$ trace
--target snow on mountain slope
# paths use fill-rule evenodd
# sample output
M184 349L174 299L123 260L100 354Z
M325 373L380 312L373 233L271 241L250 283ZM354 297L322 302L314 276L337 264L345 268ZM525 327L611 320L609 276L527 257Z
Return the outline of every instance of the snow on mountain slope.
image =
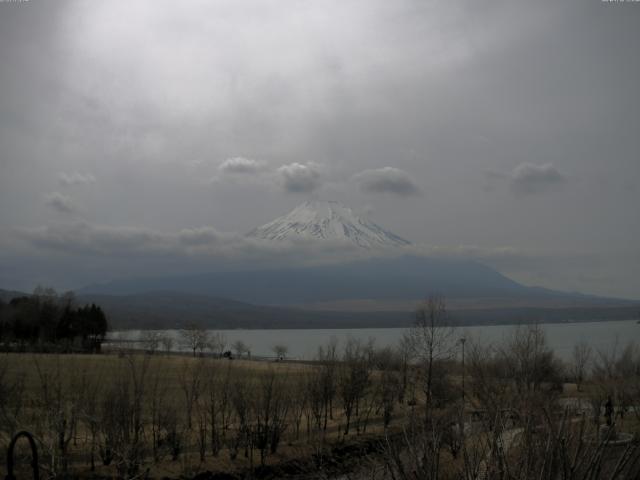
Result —
M309 201L300 205L289 213L251 231L247 236L267 240L288 240L307 239L345 241L363 248L386 247L397 247L411 244L406 240L385 230L373 222L360 218L349 208L338 202L332 201Z

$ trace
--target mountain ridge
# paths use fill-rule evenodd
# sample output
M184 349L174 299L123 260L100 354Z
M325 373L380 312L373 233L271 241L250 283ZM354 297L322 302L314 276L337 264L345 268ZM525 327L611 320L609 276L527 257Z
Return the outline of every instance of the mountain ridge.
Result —
M436 294L452 298L507 298L520 297L539 300L576 298L582 301L592 297L521 285L489 267L473 260L411 255L403 247L410 245L408 241L357 215L351 209L336 201L308 201L299 205L288 213L247 233L252 238L272 242L281 242L286 246L288 241L311 240L310 247L326 242L339 249L342 244L347 252L356 252L349 247L357 247L357 252L367 252L367 258L312 266L285 266L253 269L237 264L235 269L196 274L153 277L127 278L81 288L79 293L127 295L143 293L147 291L172 291L226 298L259 305L294 306L358 300L376 300L380 301L413 300Z
M539 287L524 286L482 264L470 261L401 255L396 257L378 258L318 266L296 267L242 271L223 271L189 275L129 278L85 287L78 290L79 294L110 294L115 295L138 294L150 291L172 291L227 298L260 305L302 305L311 303L363 299L394 300L410 300L423 298L432 294L439 294L449 298L527 297L533 300L560 298L597 299L593 296L553 291Z

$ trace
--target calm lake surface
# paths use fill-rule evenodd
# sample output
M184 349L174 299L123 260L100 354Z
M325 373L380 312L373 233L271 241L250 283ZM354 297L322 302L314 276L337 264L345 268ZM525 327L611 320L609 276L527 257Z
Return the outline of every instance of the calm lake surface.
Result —
M239 339L249 346L252 356L273 357L272 347L277 344L286 345L289 351L288 357L305 360L313 359L319 346L325 345L334 337L338 342L338 349L350 338L366 341L371 338L375 339L375 344L380 347L396 345L408 329L402 328L364 328L362 329L294 329L260 330L210 330L211 333L220 333L224 335L228 346ZM545 331L548 343L560 358L569 359L573 348L576 343L584 341L591 345L594 350L607 350L624 347L630 341L640 342L640 324L635 320L621 321L539 324ZM514 332L518 327L514 325L501 325L497 326L477 326L459 327L455 333L458 337L487 344L499 343ZM108 337L111 342L125 341L128 348L140 346L134 342L140 338L142 331L128 330L111 332ZM185 350L180 344L180 330L166 330L162 332L174 338L174 350Z

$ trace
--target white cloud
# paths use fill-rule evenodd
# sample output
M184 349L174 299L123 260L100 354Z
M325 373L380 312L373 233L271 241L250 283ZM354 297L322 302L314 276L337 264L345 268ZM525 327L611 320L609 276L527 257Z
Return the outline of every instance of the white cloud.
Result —
M211 178L211 183L215 185L222 183L231 183L235 185L250 186L258 186L282 189L288 193L310 193L322 186L325 180L322 165L312 162L303 163L295 162L281 165L277 168L269 166L266 161L250 159L243 157L234 157L226 160L217 167L218 174Z
M322 176L320 170L320 165L312 162L303 164L295 162L290 164L284 165L278 168L277 172L279 176L285 191L293 193L308 193L312 192L321 186L322 182Z
M400 169L392 167L382 167L384 168L363 171L353 176L353 178L359 185L362 191L368 193L389 193L401 196L411 196L420 194L421 190L414 182L408 173Z
M63 194L59 192L53 192L45 196L45 203L52 208L60 212L67 213L71 213L76 211L76 207L71 197Z
M64 173L66 172L59 172L58 177L59 183L64 186L67 186L81 184L90 184L96 182L96 178L91 174L87 173L82 173L75 171L77 172Z
M512 190L517 193L538 193L560 185L566 181L566 177L552 164L548 163L540 165L525 162L515 167L509 176Z
M223 173L230 174L256 174L265 171L268 167L265 161L250 159L242 157L234 157L226 160L221 164L219 165L218 170Z

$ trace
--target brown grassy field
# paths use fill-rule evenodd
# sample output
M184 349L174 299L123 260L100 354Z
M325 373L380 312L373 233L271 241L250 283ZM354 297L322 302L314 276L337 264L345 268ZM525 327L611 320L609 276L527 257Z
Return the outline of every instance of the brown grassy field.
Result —
M43 477L190 478L204 471L233 473L238 478L263 478L283 478L285 472L311 474L303 478L321 478L332 467L334 477L352 469L382 468L382 473L366 478L385 478L385 472L394 472L396 478L448 479L490 477L506 468L518 473L509 478L528 480L532 471L550 480L561 478L590 479L592 471L606 471L618 479L640 474L640 410L638 406L640 351L633 345L612 356L598 355L586 371L560 362L546 346L539 330L534 328L520 332L499 348L471 344L464 366L450 355L431 361L434 348L431 334L420 337L428 348L412 358L403 350L378 349L353 341L339 353L328 344L313 363L261 361L125 352L96 355L0 354L0 442L6 445L14 432L25 429L35 435L39 446ZM606 423L611 423L619 435L611 438L602 435L609 430ZM624 446L609 444L626 438ZM569 468L572 477L562 477Z
M352 414L349 436L345 436L345 414L335 391L326 412L322 411L322 399L311 390L322 378L322 366L289 362L253 361L139 353L99 355L5 354L0 357L0 379L3 395L1 435L3 445L8 443L11 432L26 430L37 436L43 468L51 475L66 471L80 475L133 476L133 470L146 472L153 477L191 475L205 470L235 472L262 464L277 464L288 460L307 458L329 445L365 435L380 435L383 430L378 394L379 372L367 371L367 385ZM273 436L279 437L274 447ZM340 375L337 369L331 375Z

